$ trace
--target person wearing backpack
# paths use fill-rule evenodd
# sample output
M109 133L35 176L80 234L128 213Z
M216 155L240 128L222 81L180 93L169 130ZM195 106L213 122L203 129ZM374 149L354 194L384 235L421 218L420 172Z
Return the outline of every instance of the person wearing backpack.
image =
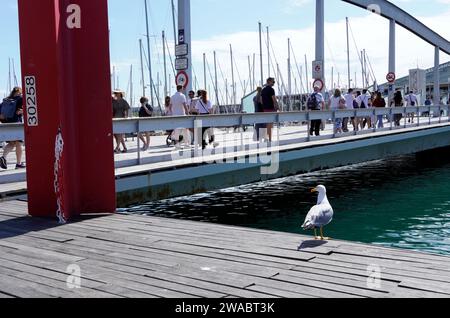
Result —
M12 91L10 95L6 98L3 101L0 105L0 122L6 124L19 123L23 123L23 104L22 89L19 87L15 87ZM7 156L15 147L16 151L16 169L23 169L26 167L22 161L23 151L22 147L23 145L23 141L8 141L6 146L4 148L3 155L0 159L0 168L5 170L8 168L7 161Z
M325 104L323 96L320 92L320 88L317 84L314 88L314 92L309 98L307 104L309 112L310 111L320 111L324 109ZM312 120L310 126L310 134L312 137L315 133L315 136L320 136L320 131L322 122L319 118L319 120Z

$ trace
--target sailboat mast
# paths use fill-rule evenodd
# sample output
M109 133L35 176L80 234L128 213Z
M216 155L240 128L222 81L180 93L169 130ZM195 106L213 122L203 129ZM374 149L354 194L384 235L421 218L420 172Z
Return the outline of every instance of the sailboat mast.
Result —
M309 82L308 66L308 64L307 56L305 53L305 70L306 78L305 80L306 92L307 94L310 90L309 85L310 80Z
M130 104L133 108L134 103L134 99L133 84L133 65L131 65L130 70Z
M207 85L207 80L206 63L206 53L203 53L203 65L204 81L204 89L206 89Z
M175 11L175 7L174 0L171 1L172 7L172 14L173 24L174 40L174 45L178 44L177 43L177 31L176 22Z
M163 55L163 59L164 67L163 65L164 71L164 97L168 96L168 92L167 73L167 64L166 55L165 36L165 31L162 31L162 37Z
M150 97L151 105L155 105L154 102L153 85L152 70L151 53L150 36L149 27L148 8L147 0L144 0L145 4L146 25L147 45L148 57L149 63L149 67L148 72L149 70L150 88Z
M267 33L267 46L268 62L268 77L271 77L271 68L270 51L270 40L269 27L266 27Z
M232 77L233 93L233 105L236 105L236 85L234 75L234 69L233 56L233 52L231 44L230 43L230 48L231 66Z
M214 85L215 87L216 105L217 106L219 106L219 102L218 85L217 67L217 60L216 53L214 50L214 65L215 81Z
M142 88L142 93L143 91L142 97L145 97L146 95L146 91L145 78L144 71L143 54L143 48L142 39L139 39L140 53L141 72Z
M262 25L260 21L259 23L259 33L260 51L260 64L261 80L260 85L263 86L264 84L264 82L263 77L264 79L263 70L263 57L262 40Z
M288 62L287 60L288 66L288 93L289 99L288 97L289 103L289 108L291 107L292 95L292 82L291 63L291 48L290 37L288 40Z
M347 43L347 57L348 75L348 89L352 88L351 87L351 77L350 60L350 49L349 32L349 19L350 18L346 17L346 25Z
M8 74L8 93L12 91L12 83L11 64L11 60L12 59L8 58L8 65L9 69Z

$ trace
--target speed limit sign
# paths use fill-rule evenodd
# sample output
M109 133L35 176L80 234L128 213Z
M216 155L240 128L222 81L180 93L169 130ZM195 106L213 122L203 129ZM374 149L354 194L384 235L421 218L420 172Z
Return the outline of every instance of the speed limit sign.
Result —
M184 71L180 71L176 77L176 85L178 86L182 86L184 90L188 85L189 83L189 79L188 74Z

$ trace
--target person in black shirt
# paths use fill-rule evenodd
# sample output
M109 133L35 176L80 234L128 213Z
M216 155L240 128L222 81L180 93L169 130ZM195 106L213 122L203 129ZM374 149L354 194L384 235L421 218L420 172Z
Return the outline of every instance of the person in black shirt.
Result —
M147 118L152 117L154 109L153 108L148 102L149 102L148 98L144 97L140 98L141 107L139 111L139 117L142 118ZM142 151L146 151L148 150L150 146L150 142L151 134L150 132L143 132L139 134L140 141L141 140L144 144Z
M273 87L275 84L275 79L273 78L268 78L267 81L266 85L262 91L261 93L261 97L263 106L263 109L265 113L273 113L278 111L279 109L278 102L276 98L275 89L274 91ZM268 123L267 126L267 131L269 138L269 142L272 142L272 135L273 123Z
M1 106L6 107L6 103L11 103L12 100L15 105L15 112L11 118L4 118L2 117L1 122L5 124L22 123L23 113L23 104L22 89L19 87L15 87L12 91L10 95L4 100ZM23 169L26 167L22 161L23 151L22 146L24 141L8 141L4 149L2 157L0 157L0 167L5 170L8 168L7 163L7 159L8 154L16 147L16 158L17 160L16 165L16 169Z
M261 95L262 91L262 87L257 87L257 95L254 97L253 101L255 109L255 113L263 113L264 111ZM256 124L255 127L255 141L260 141L264 138L261 134L266 128L266 124Z

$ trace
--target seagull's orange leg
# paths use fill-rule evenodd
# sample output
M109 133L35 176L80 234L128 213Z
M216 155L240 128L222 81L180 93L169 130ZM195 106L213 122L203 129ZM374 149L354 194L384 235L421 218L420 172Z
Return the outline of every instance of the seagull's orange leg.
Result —
M320 231L321 237L320 235L321 239L322 240L330 240L330 238L328 237L324 237L323 230L323 226L322 228L321 226Z

